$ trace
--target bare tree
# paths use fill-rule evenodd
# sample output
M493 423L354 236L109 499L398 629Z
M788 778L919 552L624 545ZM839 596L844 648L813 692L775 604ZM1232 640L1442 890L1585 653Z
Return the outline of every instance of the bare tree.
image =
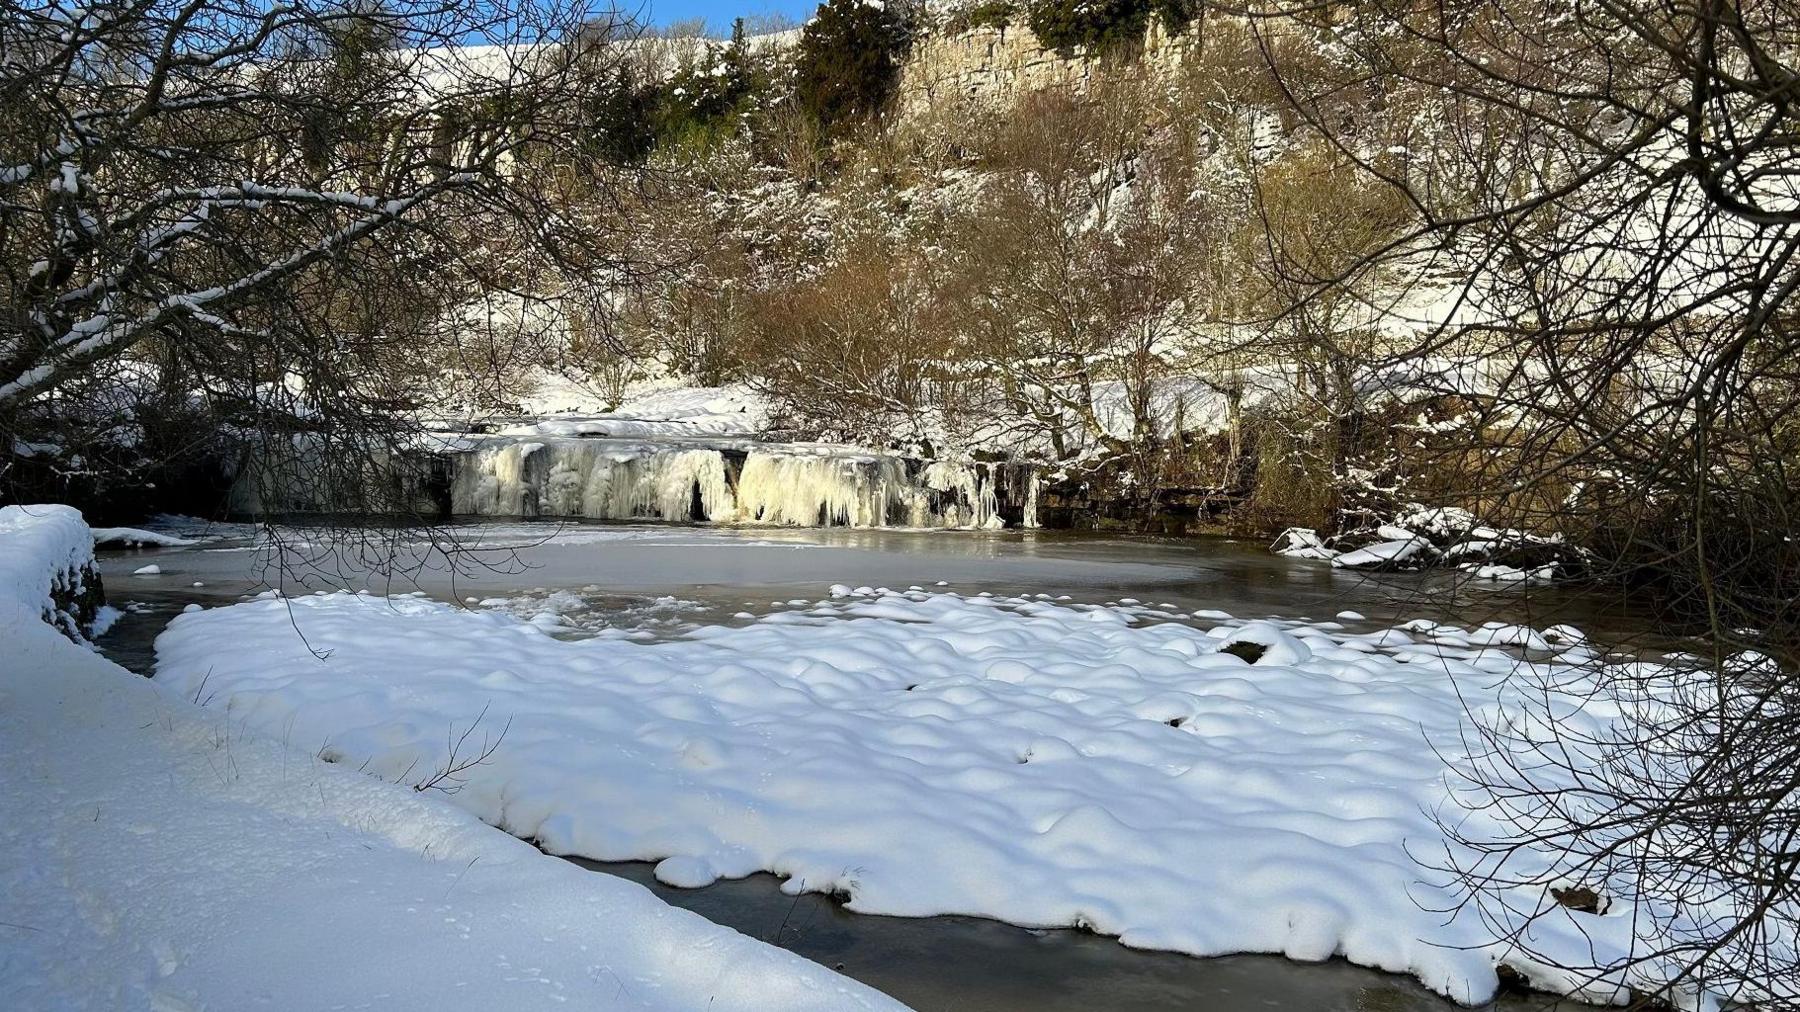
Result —
M1441 862L1522 965L1553 965L1539 943L1563 910L1551 896L1597 895L1633 912L1631 944L1563 971L1674 997L1705 990L1762 1008L1800 1005L1800 829L1800 607L1800 546L1794 538L1800 456L1793 420L1800 401L1793 292L1800 286L1794 56L1800 9L1789 3L1498 2L1482 4L1275 5L1225 10L1251 24L1290 121L1405 202L1416 225L1313 282L1287 311L1296 313L1375 270L1396 270L1437 294L1436 320L1389 361L1413 364L1412 380L1480 404L1456 456L1446 456L1486 518L1512 526L1558 529L1592 548L1601 574L1657 603L1674 628L1699 636L1696 664L1597 666L1583 685L1530 685L1519 710L1473 715L1460 801L1485 817L1446 819L1454 843ZM1596 731L1580 713L1623 713ZM1295 40L1309 40L1310 60L1291 60Z
M931 456L966 449L950 443L958 407L944 316L935 291L943 277L926 256L858 234L835 260L815 276L756 294L749 312L745 353L754 368L753 383L774 401L780 414L804 431L834 438L907 448Z
M595 273L616 261L616 245L572 206L617 190L627 179L597 155L586 123L596 90L605 88L625 22L575 6L428 0L264 4L219 0L144 0L88 5L7 1L0 10L0 394L0 457L19 446L54 447L74 434L89 390L156 388L208 409L226 430L246 438L275 484L317 490L311 505L377 511L410 506L391 463L409 450L413 413L451 373L500 380L528 357L468 320L464 307L498 293L540 294L532 282L550 266Z
M1239 296L1228 310L1242 336L1215 349L1272 367L1281 395L1261 411L1270 429L1288 446L1309 491L1315 492L1337 525L1362 523L1392 508L1389 492L1396 479L1390 432L1379 424L1381 390L1376 378L1385 359L1404 345L1383 332L1390 315L1395 272L1371 266L1346 279L1342 274L1403 231L1410 219L1391 189L1361 175L1326 145L1298 138L1279 154L1259 159L1247 151L1241 168L1249 219L1236 238L1244 269L1238 278Z
M1199 176L1203 134L1184 122L1169 122L1156 83L1130 65L1096 68L1083 89L1063 85L1026 94L985 146L991 181L952 234L951 252L967 322L958 358L977 368L993 390L995 417L1023 420L1024 429L1010 437L1126 495L1134 513L1147 520L1181 455L1175 452L1187 379L1178 375L1201 297L1201 262L1225 231L1223 218L1210 212Z

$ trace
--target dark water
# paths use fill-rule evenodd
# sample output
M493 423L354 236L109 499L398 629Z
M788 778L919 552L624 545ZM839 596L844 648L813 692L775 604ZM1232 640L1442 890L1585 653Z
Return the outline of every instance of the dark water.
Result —
M594 523L489 521L452 528L451 556L412 535L347 544L309 531L294 531L279 554L236 538L187 549L103 553L102 567L112 600L138 600L167 607L195 599L209 604L273 586L292 594L345 587L391 593L418 590L449 601L565 589L620 603L670 594L721 613L767 610L782 600L821 598L831 584L1006 594L1045 593L1093 603L1129 598L1251 617L1330 619L1348 609L1366 617L1346 623L1382 626L1417 617L1468 627L1491 621L1532 625L1573 624L1600 641L1643 646L1654 634L1654 624L1609 595L1549 586L1523 587L1475 580L1454 572L1374 575L1337 570L1322 562L1274 557L1262 543L1218 538L1155 538L1038 531L970 532L650 526ZM132 570L151 561L163 568L159 577L132 577Z
M761 874L688 891L655 882L650 863L604 863L572 858L576 864L644 884L664 900L828 966L879 989L924 1012L951 1010L958 1012L1145 1012L1180 1009L1232 1012L1443 1012L1460 1008L1430 993L1409 978L1357 967L1341 960L1306 965L1275 956L1243 955L1205 959L1128 949L1114 940L1068 929L1032 930L974 917L901 918L850 913L826 895L782 895L777 877ZM1590 1007L1521 995L1485 1007L1508 1012L1553 1009L1571 1012Z
M507 595L526 599L568 589L587 602L596 621L640 625L648 636L676 635L698 623L745 621L794 601L822 598L831 584L943 589L963 593L1048 593L1090 603L1132 599L1250 617L1331 618L1348 609L1365 617L1341 619L1349 626L1385 626L1415 616L1471 627L1485 621L1578 625L1599 641L1646 643L1648 621L1605 597L1554 588L1505 588L1448 578L1444 574L1365 577L1315 562L1275 558L1260 544L1213 539L1180 540L1034 532L995 533L732 529L485 523L462 529L473 549L462 567L446 566L423 550L399 579L370 562L383 548L336 551L323 539L303 537L283 556L254 550L247 539L227 539L195 548L101 553L110 602L130 609L99 642L104 653L133 671L153 672L155 635L185 606L221 606L274 585L294 592L343 586L389 591L417 589L449 601ZM1129 949L1110 939L1070 930L1030 930L970 917L896 918L848 913L825 895L786 896L769 874L683 891L654 882L648 864L578 863L642 883L672 903L830 966L925 1010L1370 1010L1447 1012L1455 1007L1406 978L1334 962L1304 965L1269 955L1203 959ZM1496 1006L1506 1010L1582 1007L1518 997ZM132 574L151 561L163 571L154 577Z

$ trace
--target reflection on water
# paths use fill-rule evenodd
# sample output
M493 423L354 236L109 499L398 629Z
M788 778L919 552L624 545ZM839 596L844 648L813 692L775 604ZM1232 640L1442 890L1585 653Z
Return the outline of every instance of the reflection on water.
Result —
M1261 542L1214 538L1166 538L1039 531L967 532L688 526L555 521L484 521L439 528L434 539L382 529L376 542L348 544L305 530L293 531L285 552L274 553L240 536L177 551L111 553L102 567L116 598L140 590L163 592L197 579L213 587L281 587L292 593L346 586L383 593L415 590L454 601L527 591L593 588L592 594L666 595L717 604L821 596L831 583L899 588L916 585L968 592L1068 594L1077 601L1100 602L1127 596L1247 617L1329 618L1353 610L1375 625L1422 617L1467 627L1490 621L1535 625L1574 624L1600 640L1635 638L1652 630L1648 616L1630 613L1611 595L1553 587L1527 587L1476 580L1455 571L1376 575L1333 569L1326 563L1273 556ZM129 573L152 554L166 575L153 583ZM454 537L455 564L425 545ZM382 564L394 549L403 557L392 572Z
M1261 543L1214 539L1166 539L1057 532L923 532L486 522L456 528L466 546L481 546L464 569L437 564L393 575L382 571L379 546L334 553L323 539L301 535L285 556L259 549L246 532L191 548L102 552L101 566L111 604L135 604L99 642L104 654L136 672L153 671L155 636L187 605L220 606L275 585L299 592L333 586L400 592L416 588L440 599L519 612L550 606L571 617L569 635L675 636L699 623L743 623L794 602L825 597L830 583L1007 594L1046 593L1097 604L1126 598L1247 617L1334 618L1353 628L1384 627L1416 616L1470 628L1488 622L1577 625L1598 642L1652 643L1650 622L1603 595L1556 588L1481 585L1448 573L1366 576L1271 555ZM851 914L823 895L785 896L773 876L761 875L690 891L655 884L648 864L582 864L646 884L668 901L833 967L924 1010L1189 1009L1221 1010L1454 1010L1411 980L1337 962L1303 966L1270 955L1205 959L1130 950L1110 939L1068 930L1033 931L972 917L898 918ZM1534 998L1501 1003L1506 1009L1579 1008ZM133 575L153 555L161 575Z

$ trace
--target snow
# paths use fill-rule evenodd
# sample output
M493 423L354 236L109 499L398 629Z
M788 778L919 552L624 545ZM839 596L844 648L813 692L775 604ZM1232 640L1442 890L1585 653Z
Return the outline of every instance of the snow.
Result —
M1331 562L1334 567L1345 568L1364 568L1405 562L1430 547L1430 543L1421 536L1408 535L1402 538L1374 543L1363 548L1333 556Z
M1459 1002L1483 1001L1495 987L1495 953L1477 916L1445 917L1454 895L1412 856L1448 845L1429 813L1457 803L1433 749L1455 756L1467 704L1493 714L1515 703L1501 674L1522 669L1576 687L1587 675L1575 664L1521 661L1514 649L1553 650L1549 635L1502 623L1470 630L1432 623L1352 635L1336 624L1218 619L1212 629L1146 605L1097 606L838 585L829 598L735 626L704 626L671 641L560 640L529 620L408 597L335 594L260 600L178 616L158 641L157 680L181 695L201 693L236 719L385 778L412 781L447 762L446 730L505 737L452 800L489 822L553 851L605 860L656 860L663 881L687 887L764 870L786 877L788 891L842 892L852 911L901 915L970 914L1031 926L1082 926L1139 947L1207 955L1266 951L1312 961L1332 956L1411 975ZM1632 935L1631 903L1598 916L1555 908L1532 930L1579 961L1620 952ZM1584 982L1529 965L1534 981L1610 1001L1616 981ZM1618 715L1599 705L1567 719L1592 734ZM1258 645L1254 664L1222 650L1233 643ZM1478 830L1485 815L1465 812L1464 831Z
M109 546L116 545L128 547L184 547L198 544L196 540L156 531L124 527L92 528L93 539L96 546Z
M163 572L158 564L148 564L133 570L133 575L142 576L154 576L159 575Z
M1427 564L1450 564L1479 580L1506 583L1551 581L1564 574L1562 564L1554 560L1521 566L1497 561L1515 549L1552 549L1579 563L1585 554L1579 549L1564 544L1560 536L1540 536L1521 530L1483 525L1468 510L1452 507L1427 507L1413 502L1401 507L1393 521L1368 530L1348 532L1348 537L1370 539L1369 543L1351 551L1332 547L1311 528L1290 528L1283 531L1271 546L1271 552L1289 557L1330 561L1334 567L1353 569L1419 568Z
M63 452L63 447L58 444L45 442L30 442L14 440L12 444L12 452L17 456L27 459L40 456L57 456Z
M24 613L54 621L71 636L82 635L74 617L59 613L52 593L79 586L85 568L92 563L92 540L78 510L64 505L12 505L0 507L0 608L23 607Z
M92 536L70 507L0 508L0 736L0 968L9 1007L75 1009L315 1008L393 1006L445 1008L890 1009L897 1003L804 960L668 906L639 886L546 857L439 798L328 763L216 710L207 710L72 643L39 617L54 581L91 558Z
M562 374L546 374L537 379L534 392L522 400L521 407L536 418L500 428L502 435L603 435L617 437L735 435L759 434L768 427L768 401L744 386L707 387L682 385L667 381L641 383L629 388L623 401L615 410L604 411L602 394Z
M1559 567L1553 563L1527 570L1507 565L1467 563L1458 568L1470 573L1477 579L1511 583L1532 581L1539 582L1549 581L1555 578Z
M1326 546L1316 531L1310 528L1290 527L1280 533L1271 548L1274 553L1294 558L1328 560L1339 554Z

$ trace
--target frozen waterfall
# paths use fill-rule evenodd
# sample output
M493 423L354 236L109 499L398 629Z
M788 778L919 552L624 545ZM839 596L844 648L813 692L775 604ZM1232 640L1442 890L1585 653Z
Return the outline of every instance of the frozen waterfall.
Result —
M733 515L735 507L721 452L710 449L666 448L647 450L643 444L620 446L609 440L548 439L485 446L454 455L450 495L452 513L497 516L560 516L602 519L658 518L668 520L691 520Z
M528 439L480 439L452 457L449 512L470 515L763 523L798 526L1003 528L1002 499L1018 508L1015 523L1035 528L1036 472L1018 465L942 461L920 462L893 455L846 447L728 440L714 443L541 436Z

